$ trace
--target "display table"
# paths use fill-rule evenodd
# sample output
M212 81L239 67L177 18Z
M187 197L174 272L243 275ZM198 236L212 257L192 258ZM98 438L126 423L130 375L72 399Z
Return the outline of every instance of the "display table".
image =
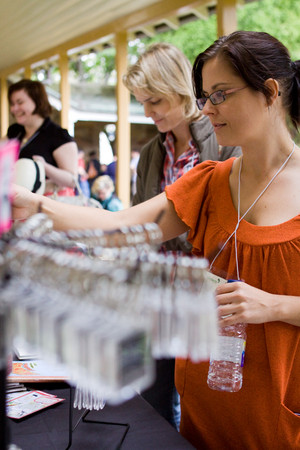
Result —
M23 450L41 449L46 450L63 450L68 448L81 450L90 449L113 450L119 449L126 450L157 450L161 449L184 450L195 449L186 440L139 395L128 401L116 406L106 405L102 411L90 411L85 418L81 418L85 410L70 409L70 402L71 390L67 384L61 383L59 384L39 384L34 387L66 399L65 401L29 416L21 420L7 419L10 433L10 443L16 444ZM69 434L70 426L70 410L72 414L72 424L73 432ZM97 422L109 422L106 424Z

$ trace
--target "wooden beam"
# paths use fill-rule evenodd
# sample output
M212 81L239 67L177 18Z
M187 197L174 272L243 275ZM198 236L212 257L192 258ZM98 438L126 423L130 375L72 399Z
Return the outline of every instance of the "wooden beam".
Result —
M6 76L11 74L26 66L39 62L77 47L83 46L107 36L113 35L123 31L134 31L138 26L152 24L150 23L164 18L168 15L183 14L188 12L190 7L203 5L207 4L207 0L200 0L196 1L186 0L173 0L170 2L161 0L156 3L119 18L114 21L76 37L61 44L24 60L1 71L0 75L5 74Z
M147 26L143 26L139 27L139 31L143 32L146 36L150 37L150 38L155 36L156 32L155 33L155 29L153 25L149 25ZM132 34L134 34L133 32Z
M117 128L116 137L117 163L116 186L117 194L121 200L125 208L130 207L130 187L131 183L130 172L131 147L130 138L129 108L130 102L130 94L123 84L122 77L127 68L127 32L121 32L116 34L116 58L117 80L116 90L117 106Z
M23 73L24 78L29 79L31 79L32 72L30 64L28 67L27 65L24 69L24 75Z
M9 124L9 108L8 99L7 94L8 96L8 90L7 81L6 77L1 77L0 82L1 89L0 108L0 115L1 137L3 138L7 135L7 131Z
M164 19L164 23L166 23L171 29L176 30L178 29L180 25L179 20L176 16L172 16L174 17L169 17Z
M217 7L217 32L219 37L222 36L227 35L237 30L237 0L218 0Z
M207 20L209 16L207 6L203 5L202 6L198 6L194 8L193 8L189 11L194 14L194 15L200 19L205 20Z

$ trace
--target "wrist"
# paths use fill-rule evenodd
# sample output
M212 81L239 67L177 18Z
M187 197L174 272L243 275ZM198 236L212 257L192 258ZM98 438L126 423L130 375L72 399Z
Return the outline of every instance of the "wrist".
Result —
M282 295L275 294L274 293L270 299L271 310L273 314L272 321L285 321L289 319L289 307L288 303L285 297L284 299Z
M43 196L38 194L32 194L33 196L33 201L29 210L30 210L30 216L36 214L40 212L42 212L42 208Z

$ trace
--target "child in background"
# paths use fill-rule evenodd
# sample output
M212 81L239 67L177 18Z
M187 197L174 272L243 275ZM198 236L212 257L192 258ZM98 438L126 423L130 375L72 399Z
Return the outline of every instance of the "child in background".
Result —
M115 187L113 182L111 178L107 175L102 175L95 180L93 184L91 189L92 197L99 201L104 209L111 211L119 211L123 209L122 201L115 195Z

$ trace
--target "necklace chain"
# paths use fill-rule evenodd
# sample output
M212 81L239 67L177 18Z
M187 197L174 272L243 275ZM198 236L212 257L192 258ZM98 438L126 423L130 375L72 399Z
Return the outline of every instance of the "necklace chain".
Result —
M240 223L243 219L253 207L265 192L274 180L284 168L290 159L294 152L295 148L295 143L294 141L292 150L286 159L271 179L253 202L242 216L240 218L240 196L241 178L242 160L242 156L241 159L238 177L238 220L235 229L227 239L217 254L214 258L210 265L210 270L211 270L215 261L225 247L228 242L234 234L235 248L236 269L237 271L237 279L240 280L238 259L237 252L237 232Z

